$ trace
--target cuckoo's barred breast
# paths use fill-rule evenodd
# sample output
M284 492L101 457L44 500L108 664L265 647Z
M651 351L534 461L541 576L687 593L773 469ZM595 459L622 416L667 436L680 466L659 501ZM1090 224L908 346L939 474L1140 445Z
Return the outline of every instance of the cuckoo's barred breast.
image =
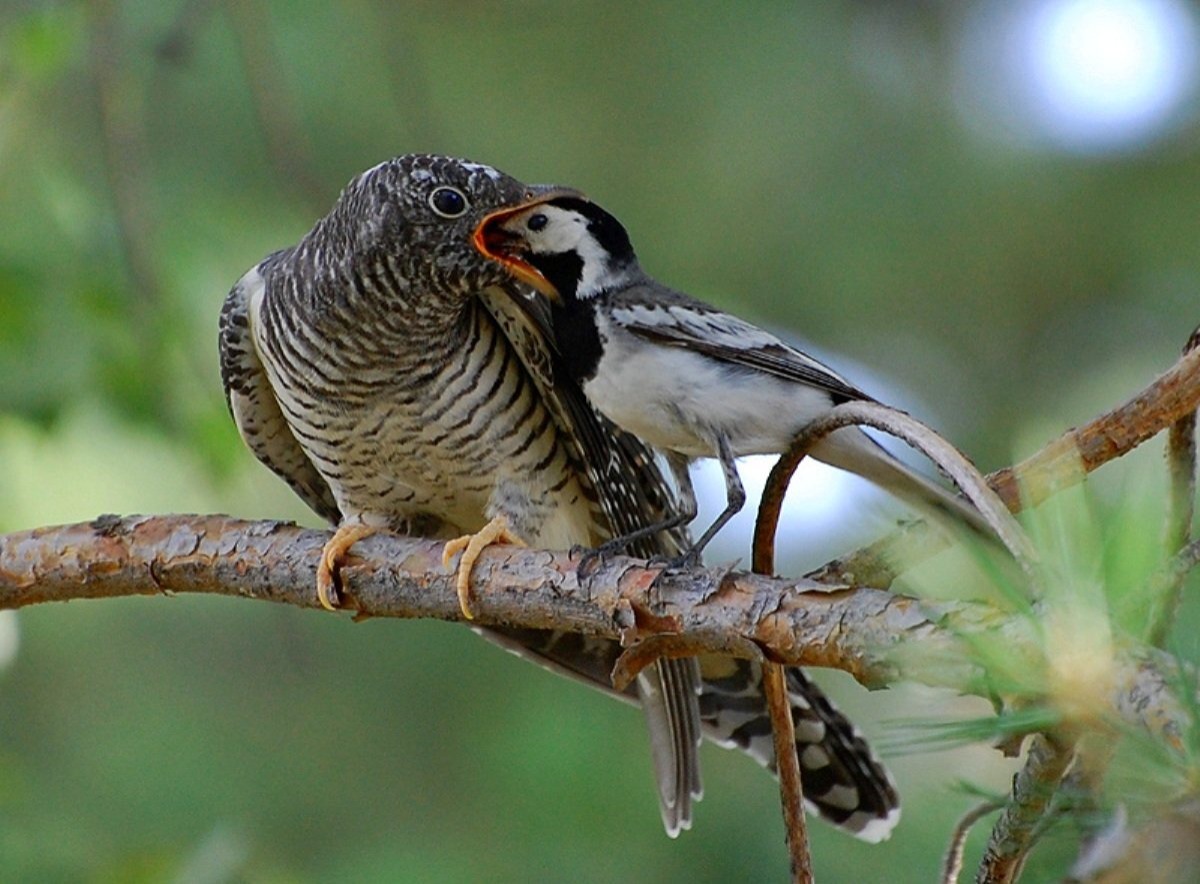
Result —
M383 299L396 283L394 271L384 264L364 279L351 278L347 293L297 310L290 276L277 288L249 279L255 337L280 405L301 447L327 480L342 512L386 521L399 529L440 520L447 531L476 531L495 511L505 513L516 532L532 543L553 548L592 543L605 536L593 494L581 480L582 472L529 376L493 320L479 304L470 304L449 323L444 315L377 315L364 322L372 298Z

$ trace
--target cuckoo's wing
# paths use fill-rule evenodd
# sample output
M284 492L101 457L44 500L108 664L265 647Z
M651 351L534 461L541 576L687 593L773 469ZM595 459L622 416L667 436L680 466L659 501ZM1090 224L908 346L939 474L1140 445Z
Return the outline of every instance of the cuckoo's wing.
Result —
M539 299L528 299L517 291L489 290L480 296L485 306L515 348L568 444L589 492L600 536L615 537L663 520L674 514L675 498L650 449L604 420L588 403L579 387L567 381L559 368L548 315ZM700 673L696 660L663 660L639 674L636 691L647 721L664 825L670 836L690 827L692 802L702 794L698 753L701 734L698 701ZM619 650L617 644L552 633L526 631L500 631L493 639L521 656L532 652L540 663L611 690L611 664ZM645 556L679 553L686 544L686 528L648 540L634 551Z
M243 276L226 297L220 314L219 327L220 372L227 402L240 435L258 459L286 482L312 510L332 524L338 524L340 512L328 485L308 458L292 433L277 402L266 371L256 351L253 336L256 308L266 284L263 273L269 265L270 257Z
M568 382L554 342L548 303L542 298L531 298L515 289L486 291L481 297L485 306L513 344L567 441L604 517L602 532L612 537L625 535L647 525L667 520L678 513L677 497L656 461L653 450L632 435L618 428L591 406L578 385ZM689 546L686 526L634 545L631 552L646 557L677 554Z

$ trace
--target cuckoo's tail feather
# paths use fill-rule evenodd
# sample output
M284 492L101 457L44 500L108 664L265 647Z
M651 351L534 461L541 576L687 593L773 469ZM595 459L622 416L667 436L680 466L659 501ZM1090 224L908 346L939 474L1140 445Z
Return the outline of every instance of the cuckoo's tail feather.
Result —
M786 673L806 805L825 820L864 841L874 843L887 839L900 818L899 797L889 772L868 746L866 739L799 668L789 667ZM706 736L724 747L742 749L774 773L776 767L771 725L762 686L762 668L754 661L705 655L700 661L703 683L700 705Z

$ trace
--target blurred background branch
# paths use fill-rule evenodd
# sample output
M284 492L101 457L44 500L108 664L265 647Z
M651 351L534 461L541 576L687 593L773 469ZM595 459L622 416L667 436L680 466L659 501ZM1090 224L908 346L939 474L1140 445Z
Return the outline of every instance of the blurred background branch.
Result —
M336 193L316 176L307 127L302 125L297 106L274 45L274 34L268 6L258 0L231 0L223 5L232 26L261 135L265 140L267 153L273 163L280 188L299 196L308 210L318 214L325 210Z

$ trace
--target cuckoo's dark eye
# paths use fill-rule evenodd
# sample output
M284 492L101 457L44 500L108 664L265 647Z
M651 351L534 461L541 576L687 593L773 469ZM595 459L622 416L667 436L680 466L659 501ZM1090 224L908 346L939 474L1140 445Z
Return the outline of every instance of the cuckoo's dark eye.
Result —
M546 215L541 213L537 213L529 217L527 224L528 229L535 232L543 230L548 223L548 219Z
M469 206L467 199L462 192L455 188L446 186L436 188L430 195L429 203L434 212L445 218L456 218L462 216L467 210Z

